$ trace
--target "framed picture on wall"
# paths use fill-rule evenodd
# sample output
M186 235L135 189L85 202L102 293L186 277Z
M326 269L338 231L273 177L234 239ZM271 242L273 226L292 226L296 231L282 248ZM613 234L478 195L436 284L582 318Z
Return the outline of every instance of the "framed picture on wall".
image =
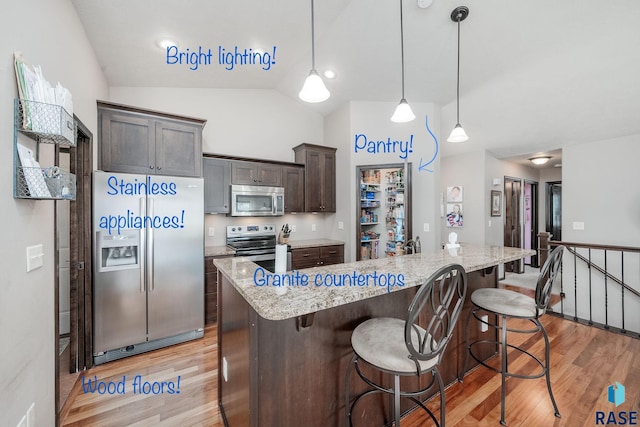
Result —
M463 220L462 203L447 203L446 226L449 227L463 227Z
M447 187L447 202L462 202L463 200L463 187L461 186L450 186L452 187Z
M496 190L491 190L491 197L490 201L491 211L491 216L494 217L501 216L501 192Z

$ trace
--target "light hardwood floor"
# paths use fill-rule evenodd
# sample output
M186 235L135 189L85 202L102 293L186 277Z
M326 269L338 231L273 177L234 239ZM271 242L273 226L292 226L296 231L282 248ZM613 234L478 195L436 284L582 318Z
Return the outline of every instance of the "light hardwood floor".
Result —
M217 427L222 425L217 406L217 359L216 326L206 328L204 339L167 348L98 366L83 374L87 378L96 377L101 380L121 381L125 375L126 394L85 394L79 382L74 388L61 417L61 426L198 426ZM550 336L552 352L552 381L554 393L562 415L561 420L554 417L544 379L527 380L513 379L507 381L507 424L511 427L565 426L569 427L595 426L595 411L640 411L640 340L619 335L547 315L542 320ZM446 425L450 427L477 426L499 426L500 400L500 380L498 375L485 368L478 368L466 376L463 383L455 383L446 389ZM180 394L132 394L132 383L135 375L142 375L144 382L175 381L180 376ZM607 401L607 387L617 381L626 387L626 401L617 408ZM422 427L432 425L423 413L416 411L403 419L402 427ZM542 340L537 337L526 337L516 341L536 354L542 350ZM536 367L521 357L513 354L509 361L522 372L532 371ZM437 410L437 398L428 403L433 410Z

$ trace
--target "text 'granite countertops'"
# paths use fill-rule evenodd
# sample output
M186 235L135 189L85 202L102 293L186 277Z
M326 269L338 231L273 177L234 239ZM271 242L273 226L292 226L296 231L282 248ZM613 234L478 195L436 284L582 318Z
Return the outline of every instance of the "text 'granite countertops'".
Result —
M270 320L283 320L382 295L420 285L427 278L441 267L450 264L461 264L468 273L536 254L533 250L496 246L464 245L456 249L447 249L415 254L303 269L275 275L242 257L215 259L214 263L218 269L261 317ZM276 283L286 285L272 286Z

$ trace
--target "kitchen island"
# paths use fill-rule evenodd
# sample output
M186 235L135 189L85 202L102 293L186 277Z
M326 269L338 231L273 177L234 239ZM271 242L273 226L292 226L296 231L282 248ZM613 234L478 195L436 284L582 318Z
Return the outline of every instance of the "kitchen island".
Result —
M465 245L455 250L440 250L431 252L306 269L275 275L242 258L218 259L214 261L218 271L218 353L219 359L218 402L227 426L344 426L344 382L347 365L352 355L350 341L351 333L358 324L371 317L389 316L405 318L407 309L420 284L440 267L453 263L461 264L468 273L467 303L460 319L465 319L470 306L469 296L476 288L497 286L497 265L531 256L534 251L503 247ZM441 363L441 374L446 384L455 381L462 364L464 332L458 326ZM373 425L380 422L386 410L387 399L372 397L359 403L357 418L363 417L360 425ZM495 331L482 332L478 329L470 332L472 338L495 336ZM354 381L352 395L365 389L365 385ZM412 386L420 384L411 377L406 384ZM403 411L412 409L409 403L403 404ZM494 351L490 349L483 357L490 357Z

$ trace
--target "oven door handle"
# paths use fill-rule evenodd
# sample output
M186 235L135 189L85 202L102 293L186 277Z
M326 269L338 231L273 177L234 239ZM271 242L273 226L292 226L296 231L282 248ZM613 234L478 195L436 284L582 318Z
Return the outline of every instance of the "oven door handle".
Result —
M275 260L275 253L269 253L271 254L253 255L246 255L248 256L239 255L239 256L247 259L247 260L255 262L256 261L260 261Z

